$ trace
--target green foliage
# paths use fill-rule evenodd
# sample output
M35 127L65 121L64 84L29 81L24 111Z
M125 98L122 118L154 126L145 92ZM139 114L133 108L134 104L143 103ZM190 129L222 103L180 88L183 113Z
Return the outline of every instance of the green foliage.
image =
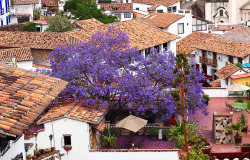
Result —
M241 146L250 147L250 143L245 143Z
M225 129L229 130L228 131L232 132L234 130L238 131L237 132L236 137L239 136L241 135L239 134L245 134L240 131L245 128L247 127L245 125L241 125L239 122L235 124L233 124Z
M35 20L39 20L41 15L39 10L35 10L33 11L34 19Z
M210 99L209 95L205 94L203 94L203 98L207 100L207 102L211 100Z
M89 0L67 0L64 7L67 11L68 9L74 16L76 18L80 20L84 20L94 18L106 24L107 23L111 23L117 21L117 17L115 16L110 15L108 16L103 14L101 10L97 8L96 2Z
M242 110L246 110L246 111L250 109L250 101L249 99L248 103L243 103L245 102L241 103L236 103L238 102L234 103L231 103L232 107L237 108ZM249 112L248 111L248 113L249 113Z
M111 3L111 0L99 0L98 3Z
M170 129L166 128L162 130L162 134L165 135L169 135L170 131Z
M24 25L23 31L31 32L35 32L35 24L32 22L28 22L28 23Z
M236 102L241 103L243 103L244 102L242 97L237 97L237 98Z
M116 146L116 142L117 140L115 136L117 135L117 132L115 128L105 127L104 131L102 133L103 138L102 139L102 145L104 146L108 146L108 145L112 146Z
M235 64L237 67L241 67L243 65L241 63L237 63Z
M73 30L73 27L70 21L65 17L57 16L55 16L53 17L46 22L49 24L49 27L44 31L49 32L64 32Z
M158 135L159 131L159 129L155 127L151 127L147 129L146 132L147 134L151 136L154 136Z
M197 149L193 149L188 151L189 155L189 159L192 160L210 160L210 157L206 154L204 154L201 150ZM187 156L186 155L182 157L182 160L187 160Z
M247 120L245 115L242 113L240 117L238 117L238 122L243 125L246 125L247 124Z

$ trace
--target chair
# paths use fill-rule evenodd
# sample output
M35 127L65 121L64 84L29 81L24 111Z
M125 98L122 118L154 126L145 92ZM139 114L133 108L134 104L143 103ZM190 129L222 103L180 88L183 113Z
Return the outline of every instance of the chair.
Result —
M227 108L225 109L227 110L230 109L228 110L234 111L234 108L227 102L225 102Z

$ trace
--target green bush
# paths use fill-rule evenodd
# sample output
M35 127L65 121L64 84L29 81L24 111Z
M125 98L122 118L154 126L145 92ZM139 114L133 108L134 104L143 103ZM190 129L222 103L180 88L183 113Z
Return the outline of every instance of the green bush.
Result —
M191 149L193 150L189 150L188 154L189 152L189 159L192 160L210 160L210 157L206 154L204 154L201 150L197 149ZM182 160L187 160L187 156L186 155L182 157Z
M117 135L117 132L115 128L107 127L106 126L102 134L102 145L104 146L108 146L108 145L112 146L116 146L116 142L117 140L115 136Z
M210 101L210 99L209 95L205 94L203 94L203 98L207 100L208 101Z
M33 11L34 19L35 20L40 20L40 17L41 15L39 10L35 10Z
M236 101L236 102L241 103L243 103L244 102L242 97L238 97Z
M35 32L35 24L33 22L29 22L24 26L23 31L30 32Z
M155 127L151 127L147 129L146 132L147 134L151 136L154 136L158 135L159 131L159 129Z
M237 63L235 64L237 67L241 67L243 65L241 63Z
M241 146L249 147L250 145L250 143L245 143Z
M162 130L162 135L169 135L170 131L171 130L167 128Z

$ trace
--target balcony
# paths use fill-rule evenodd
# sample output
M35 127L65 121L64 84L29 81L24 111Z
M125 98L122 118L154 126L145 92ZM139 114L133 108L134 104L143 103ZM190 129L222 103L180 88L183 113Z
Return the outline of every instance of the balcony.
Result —
M203 63L214 66L217 66L217 59L212 59L200 56L199 59L200 59L200 63Z

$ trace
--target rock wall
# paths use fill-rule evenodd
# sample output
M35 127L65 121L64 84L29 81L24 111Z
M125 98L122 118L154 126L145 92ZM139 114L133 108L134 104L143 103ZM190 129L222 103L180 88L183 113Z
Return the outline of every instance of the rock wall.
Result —
M216 144L225 144L232 143L232 133L229 133L226 129L226 127L230 126L232 124L232 120L233 112L220 114L216 112L214 112L213 117L213 130L216 142Z

